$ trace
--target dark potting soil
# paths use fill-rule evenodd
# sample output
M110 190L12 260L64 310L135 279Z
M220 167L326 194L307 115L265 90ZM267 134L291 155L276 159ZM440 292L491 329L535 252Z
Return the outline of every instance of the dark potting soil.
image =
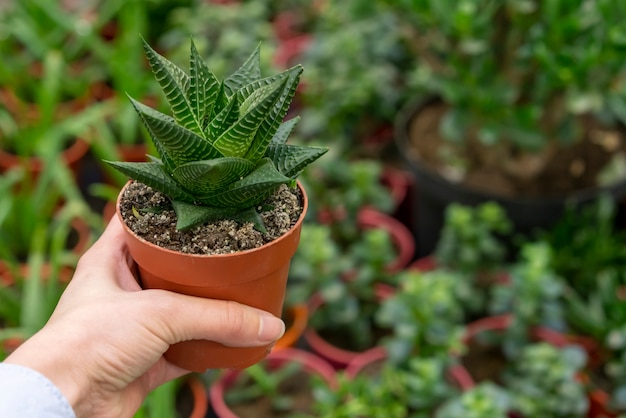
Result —
M501 378L502 374L507 365L507 360L500 346L498 345L484 344L473 341L469 343L467 352L461 359L462 364L476 382L490 381L502 384Z
M466 140L458 145L444 139L440 134L439 124L448 109L444 104L437 102L424 107L412 120L409 127L409 143L410 153L427 167L453 182L457 182L473 189L502 196L540 197L545 196L565 196L582 189L596 187L598 183L598 175L616 155L624 155L626 151L626 138L623 132L616 129L604 127L589 117L581 117L579 121L584 134L581 140L570 145L558 145L556 140L547 148L545 153L524 153L505 143L492 146L484 145L470 132L466 133ZM462 160L467 164L465 172L454 169L449 163Z
M227 254L259 247L282 236L294 226L302 212L302 197L299 189L292 189L285 185L281 185L276 192L260 205L265 211L260 213L266 227L267 235L257 231L251 223L239 224L232 220L223 220L203 225L183 231L176 231L176 215L168 198L144 184L134 181L126 189L120 203L121 214L125 222L132 231L140 237L156 245L175 251L192 254ZM157 214L143 209L151 210L158 207Z

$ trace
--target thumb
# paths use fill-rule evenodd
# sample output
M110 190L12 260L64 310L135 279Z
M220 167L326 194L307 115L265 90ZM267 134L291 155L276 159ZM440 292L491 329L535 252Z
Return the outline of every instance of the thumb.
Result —
M157 323L155 328L163 331L161 337L171 345L178 342L195 339L208 340L218 342L227 346L244 347L267 345L277 340L284 334L285 324L281 319L267 312L232 301L210 299L183 295L168 291L152 289L138 293L145 295L155 314L151 316Z

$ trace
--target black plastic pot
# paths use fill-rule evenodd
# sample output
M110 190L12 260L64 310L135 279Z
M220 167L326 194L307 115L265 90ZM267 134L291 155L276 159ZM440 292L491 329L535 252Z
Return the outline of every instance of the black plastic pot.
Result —
M436 247L444 221L445 208L453 202L469 206L475 206L488 201L495 201L503 207L514 226L515 233L527 236L535 230L549 228L561 217L568 206L579 209L594 201L603 194L611 196L615 202L621 202L626 194L626 179L607 187L599 187L581 190L564 197L536 198L515 198L500 196L469 188L463 185L449 181L424 165L412 155L409 149L409 129L412 118L434 101L431 97L410 103L402 109L395 122L395 137L396 145L410 172L414 175L416 183L416 191L413 195L413 205L414 211L412 227L416 242L417 257L429 256Z

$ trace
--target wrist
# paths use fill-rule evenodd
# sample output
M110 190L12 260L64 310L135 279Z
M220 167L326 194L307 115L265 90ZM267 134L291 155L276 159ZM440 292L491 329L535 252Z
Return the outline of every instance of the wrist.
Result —
M81 375L74 372L76 359L68 353L56 349L59 345L55 344L55 336L47 336L43 339L38 333L23 343L10 355L6 358L5 363L20 365L34 370L40 373L50 380L59 390L76 413L80 409L80 405L86 394L88 382L81 381Z

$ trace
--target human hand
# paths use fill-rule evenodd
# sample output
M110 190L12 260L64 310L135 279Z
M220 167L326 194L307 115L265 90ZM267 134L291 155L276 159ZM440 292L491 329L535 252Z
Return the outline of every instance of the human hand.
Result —
M131 272L132 261L125 248L123 227L115 216L101 237L81 258L74 275L47 324L4 361L29 367L48 377L61 391L73 407L77 416L102 417L131 417L140 406L147 394L156 387L188 372L166 361L163 354L172 343L193 339L205 339L219 342L225 345L242 347L266 345L278 339L284 331L284 322L270 314L235 302L206 299L183 295L163 290L142 290Z

